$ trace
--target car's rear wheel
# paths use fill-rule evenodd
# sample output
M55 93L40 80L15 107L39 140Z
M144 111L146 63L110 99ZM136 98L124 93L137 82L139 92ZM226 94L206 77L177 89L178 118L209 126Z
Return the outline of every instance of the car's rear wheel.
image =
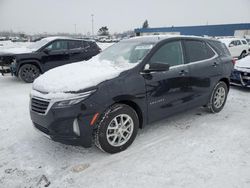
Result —
M211 93L209 104L207 106L209 111L213 113L217 113L221 111L223 108L226 102L228 91L228 87L225 82L221 81L217 83L213 90L212 95Z
M21 67L19 70L18 75L20 79L27 83L31 83L40 75L40 71L38 67L32 64L26 64L22 66Z
M110 108L103 116L101 121L99 122L95 137L95 142L96 146L100 148L102 150L108 153L117 153L122 151L129 147L132 143L136 137L139 125L139 120L136 112L130 106L123 104L116 104Z

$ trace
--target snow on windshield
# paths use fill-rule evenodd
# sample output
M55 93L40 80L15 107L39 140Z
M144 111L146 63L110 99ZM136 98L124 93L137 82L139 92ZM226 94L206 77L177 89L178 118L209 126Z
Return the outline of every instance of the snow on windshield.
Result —
M151 43L131 42L122 42L115 44L103 51L100 55L100 60L106 60L111 61L117 64L126 63L137 63L143 59L147 54L153 46L153 44Z
M52 40L49 40L51 39L45 38L43 39L42 39L28 46L27 47L27 48L35 50L37 50L44 46L45 45Z

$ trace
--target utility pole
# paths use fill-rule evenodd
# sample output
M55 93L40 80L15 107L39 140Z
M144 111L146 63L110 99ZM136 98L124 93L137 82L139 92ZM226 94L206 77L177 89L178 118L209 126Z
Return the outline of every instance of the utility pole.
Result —
M76 33L76 24L74 24L75 30L75 35Z
M92 24L92 37L94 37L94 14L91 14L91 16L92 20L91 18Z

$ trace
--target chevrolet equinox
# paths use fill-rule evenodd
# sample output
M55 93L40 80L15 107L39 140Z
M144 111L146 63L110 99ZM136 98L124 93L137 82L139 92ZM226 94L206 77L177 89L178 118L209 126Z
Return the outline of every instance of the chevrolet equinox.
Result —
M86 62L79 62L57 68L49 71L35 80L31 93L30 114L34 127L46 136L55 141L70 144L76 144L85 147L91 147L93 139L97 147L106 152L111 153L121 152L130 146L136 137L138 128L142 128L147 124L188 109L203 106L213 113L218 113L224 107L229 89L229 80L233 65L233 60L225 45L217 40L199 37L183 36L145 36L124 40L108 48L97 56Z

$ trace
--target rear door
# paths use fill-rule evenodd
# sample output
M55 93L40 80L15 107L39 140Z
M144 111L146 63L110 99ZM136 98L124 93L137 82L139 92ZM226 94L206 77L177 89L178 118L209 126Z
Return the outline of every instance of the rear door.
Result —
M76 62L85 60L87 58L86 49L85 51L83 44L84 46L83 41L79 40L69 40L69 50L70 58L70 62Z
M53 68L69 63L70 59L70 57L68 51L68 45L67 40L57 40L55 41L54 41L46 47L43 49L42 56L42 62L41 62L44 66L44 70L46 71Z
M95 42L91 41L84 41L83 44L84 42L84 47L86 55L88 58L89 59L94 56L100 53L101 51L101 50L97 45Z
M208 98L215 84L222 75L222 66L220 58L210 45L204 41L200 40L190 39L191 40L185 39L184 41L185 51L187 58L187 62L190 78L189 83L189 87L191 94L192 102L189 106L197 106L206 104Z
M144 73L142 74L145 80L146 89L147 95L148 117L148 121L151 122L165 117L171 114L184 109L187 102L189 102L188 79L189 74L187 67L184 63L182 43L179 39L175 41L168 42L160 46L158 50L153 54L148 63L149 65L155 63L166 63L170 65L170 70L162 72L158 72Z

